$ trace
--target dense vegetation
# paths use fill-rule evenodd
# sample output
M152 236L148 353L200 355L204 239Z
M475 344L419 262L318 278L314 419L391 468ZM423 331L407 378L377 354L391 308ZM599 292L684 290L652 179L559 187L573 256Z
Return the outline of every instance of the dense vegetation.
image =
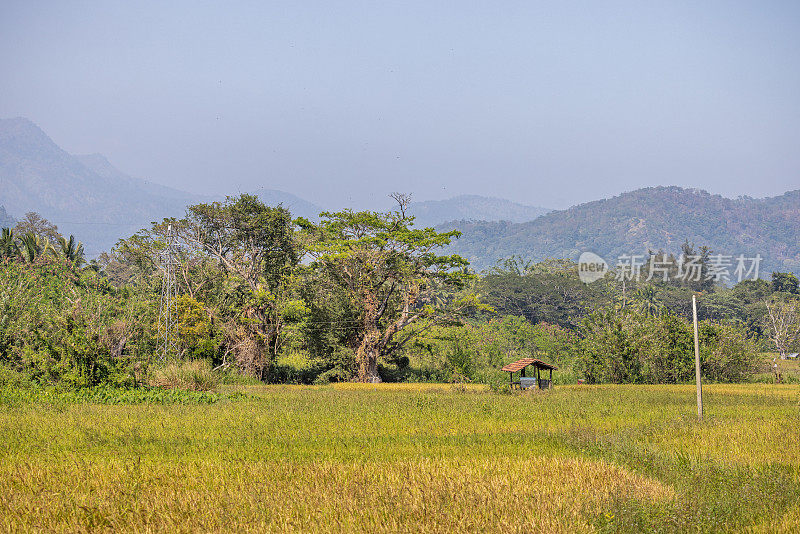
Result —
M86 265L81 243L60 236L57 227L33 213L2 234L0 280L0 381L74 387L188 384L188 389L208 389L212 374L247 376L267 382L392 381L484 382L500 388L509 378L497 370L507 361L532 355L559 365L556 381L679 383L692 379L694 354L691 324L691 296L699 295L701 353L704 377L714 381L746 381L763 368L762 350L785 354L797 349L800 334L798 280L790 273L774 273L771 281L747 280L731 288L713 281L708 249L684 243L683 252L701 258L697 280L622 280L610 275L589 285L578 280L576 265L566 260L527 262L515 257L477 276L460 256L440 254L459 233L416 228L407 212L410 199L396 194L397 211L323 213L318 223L293 218L285 208L267 206L249 194L220 202L191 206L183 219L167 219L118 243L113 251ZM171 235L176 244L176 350L162 354L163 325L158 316L164 274L163 252ZM171 379L164 376L164 362L205 361L198 371L175 371ZM675 256L669 256L668 269L678 269ZM784 379L777 359L774 380Z

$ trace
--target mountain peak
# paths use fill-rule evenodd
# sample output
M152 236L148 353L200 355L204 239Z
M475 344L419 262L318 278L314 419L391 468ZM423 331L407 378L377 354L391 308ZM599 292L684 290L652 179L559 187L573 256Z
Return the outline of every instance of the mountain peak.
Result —
M23 117L17 117L8 119L0 119L0 148L7 145L18 146L22 146L32 144L47 146L52 149L58 149L58 147L48 135L37 125L28 119Z

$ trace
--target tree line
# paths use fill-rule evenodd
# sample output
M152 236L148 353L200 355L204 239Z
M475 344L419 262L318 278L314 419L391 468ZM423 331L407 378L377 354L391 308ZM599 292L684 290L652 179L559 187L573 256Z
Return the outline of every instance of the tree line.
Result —
M679 382L691 379L692 352L689 319L691 294L700 294L704 372L712 380L742 380L759 368L759 351L770 349L785 354L799 343L797 278L788 273L774 273L771 281L750 279L731 288L710 282L707 276L696 282L653 281L623 284L611 275L590 285L579 281L576 264L566 260L530 262L514 257L483 273L474 273L462 257L441 252L460 234L416 227L408 211L409 197L395 193L396 209L384 212L346 210L321 214L318 222L293 218L285 207L264 205L256 196L244 195L188 207L183 218L168 218L118 242L114 249L87 264L80 242L59 235L56 226L31 213L16 228L2 230L0 313L0 369L37 383L60 383L80 387L106 383L127 386L143 383L152 368L168 360L205 360L217 371L247 375L268 382L419 380L500 382L499 366L512 358L536 355L562 366L562 379L582 378L591 382ZM160 354L158 305L164 279L163 255L171 231L177 244L176 354Z

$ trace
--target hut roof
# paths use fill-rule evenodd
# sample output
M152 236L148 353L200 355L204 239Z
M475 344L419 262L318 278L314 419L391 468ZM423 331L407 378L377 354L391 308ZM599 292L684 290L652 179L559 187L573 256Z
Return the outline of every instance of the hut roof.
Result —
M524 358L508 364L501 368L501 371L510 372L517 372L530 365L544 369L557 370L556 366L548 364L540 360L532 358Z

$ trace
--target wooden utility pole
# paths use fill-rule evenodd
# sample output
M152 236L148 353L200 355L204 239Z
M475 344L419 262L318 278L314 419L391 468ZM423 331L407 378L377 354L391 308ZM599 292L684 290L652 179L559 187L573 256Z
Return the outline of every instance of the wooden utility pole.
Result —
M702 392L701 373L699 347L698 326L697 316L696 297L694 294L692 297L694 333L695 362L696 374L697 400L697 405L698 419L702 421L703 415L703 405Z

